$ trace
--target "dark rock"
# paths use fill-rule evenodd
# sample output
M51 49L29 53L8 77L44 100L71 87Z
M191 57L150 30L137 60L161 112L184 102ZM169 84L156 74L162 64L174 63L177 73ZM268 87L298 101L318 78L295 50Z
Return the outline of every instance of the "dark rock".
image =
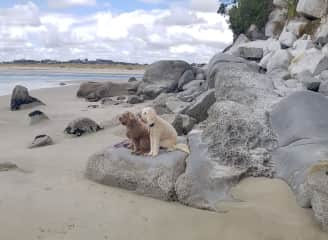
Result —
M29 118L30 116L30 123L31 125L39 123L45 120L49 120L48 116L46 114L39 110L36 110L28 114Z
M29 148L33 148L46 146L54 144L53 143L53 141L51 137L47 135L39 135L35 137L33 142L29 145Z
M134 77L130 77L128 81L129 82L134 82L138 80Z
M315 92L319 92L319 90L321 82L310 82L312 83L308 83L306 87L308 90Z
M18 110L22 108L31 107L39 105L45 105L41 101L36 98L30 96L28 92L28 89L25 87L19 85L14 88L11 98L11 110L13 111Z
M142 96L144 96L145 99L150 100L154 99L162 93L167 92L168 86L167 84L153 84L141 83L138 89L137 95Z
M68 134L78 136L78 137L84 134L96 132L103 129L94 121L88 118L78 118L69 123L67 127L65 128L64 132Z

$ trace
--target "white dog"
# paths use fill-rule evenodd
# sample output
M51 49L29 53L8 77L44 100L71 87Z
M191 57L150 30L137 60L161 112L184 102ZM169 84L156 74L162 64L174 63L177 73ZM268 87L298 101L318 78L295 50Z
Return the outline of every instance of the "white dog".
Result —
M189 153L188 145L182 144L177 144L177 133L173 126L163 119L157 115L156 111L152 107L147 107L142 110L141 117L146 123L149 129L150 135L150 142L151 144L150 149L151 149L148 155L153 157L158 155L160 147L164 148L170 151L175 150L180 150Z

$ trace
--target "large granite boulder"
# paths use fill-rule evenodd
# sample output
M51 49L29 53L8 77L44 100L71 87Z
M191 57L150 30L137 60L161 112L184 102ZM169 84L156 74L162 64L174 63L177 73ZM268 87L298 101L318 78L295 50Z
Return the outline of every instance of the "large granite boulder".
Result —
M276 51L271 57L268 62L267 67L267 71L270 72L271 72L277 69L288 69L288 67L292 59L292 56L288 50L281 50L283 49Z
M229 195L229 191L234 185L238 183L242 176L245 170L222 165L210 158L208 151L207 144L202 140L201 131L193 130L188 136L188 141L191 152L186 161L186 170L177 180L175 187L178 199L182 203L186 205L202 209L213 210L213 211L217 210L215 205L221 200L232 200Z
M189 135L188 141L191 153L187 160L186 172L180 176L176 184L176 191L180 202L192 206L204 209L216 210L216 203L221 200L230 200L229 191L242 177L251 176L259 176L272 177L274 172L273 163L271 157L272 152L278 146L276 136L272 130L268 117L268 112L274 104L280 100L278 96L274 91L272 79L267 75L261 74L249 63L238 61L235 57L233 61L218 61L214 64L209 64L210 79L214 82L216 99L216 103L209 109L206 121L199 125L200 131L193 130ZM215 59L224 59L226 56L216 56Z
M106 82L87 82L81 84L79 90L78 88L77 97L79 97L84 98L89 101L98 101L106 97L111 97L116 96L127 95L131 92L129 90L138 85L138 83L126 83Z
M294 59L289 67L289 71L293 76L301 74L306 71L310 72L313 76L315 76L319 74L323 71L328 69L328 57L326 56L320 51L316 49L309 49L303 54Z
M183 76L185 72L192 69L191 65L184 61L177 61L163 60L154 63L148 66L146 70L142 81L148 84L168 84L168 91L176 91L181 77L186 77L184 76Z
M284 179L295 193L299 204L303 207L312 207L317 218L323 225L326 230L328 226L328 192L327 185L321 184L327 180L327 175L319 172L325 168L314 167L322 160L326 160L328 156L328 100L320 94L308 91L300 91L290 95L277 104L270 114L270 119L272 127L278 138L279 148L273 152L273 161L275 164L276 177ZM318 175L314 174L312 168L319 169ZM320 190L317 186L321 186Z
M327 1L323 0L299 0L298 2L296 11L299 13L311 18L320 18L324 16L327 12Z
M41 101L36 98L30 96L27 88L23 86L17 85L14 89L12 93L10 107L12 111L13 111L25 108L32 107L40 105L45 105Z
M236 67L240 69L240 71L252 71L254 72L259 70L259 68L257 64L253 64L249 62L242 58L233 56L229 54L226 54L218 53L211 59L208 65L206 84L207 84L208 88L214 88L216 76L218 72L231 71L229 70L233 71Z
M284 8L288 8L288 0L273 0L273 4L277 7Z
M185 161L187 154L180 151L168 152L161 151L159 155L155 158L151 157L132 155L128 149L122 148L109 147L103 151L95 154L89 158L86 170L86 176L92 180L110 186L123 188L137 193L143 195L168 201L172 201L177 199L175 189L175 183L177 179L185 170Z
M162 93L167 92L169 87L169 83L167 83L151 84L144 82L140 84L138 88L137 95L141 96L145 99L151 100L156 98L157 97Z

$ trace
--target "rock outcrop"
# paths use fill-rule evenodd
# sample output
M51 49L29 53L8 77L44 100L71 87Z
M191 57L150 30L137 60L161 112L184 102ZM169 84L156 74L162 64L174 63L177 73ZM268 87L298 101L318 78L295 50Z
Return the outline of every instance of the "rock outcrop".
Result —
M41 101L36 98L30 96L27 88L19 85L15 87L12 93L10 107L12 111L19 110L25 108L32 107L40 105L45 105Z
M312 207L316 217L326 230L328 226L328 210L327 206L328 196L327 185L323 185L327 178L324 166L321 168L317 166L322 160L326 160L328 156L327 147L328 149L328 110L328 100L322 95L308 91L299 91L282 100L271 112L270 117L273 129L278 137L279 148L273 152L273 159L275 166L276 177L282 178L288 183L295 194L299 203L303 207Z
M179 151L169 152L161 152L156 158L150 157L132 155L129 149L109 147L103 151L95 154L89 158L86 171L86 176L92 180L106 185L123 188L143 195L168 201L172 201L177 199L175 189L175 183L177 179L185 170L185 159L187 154Z

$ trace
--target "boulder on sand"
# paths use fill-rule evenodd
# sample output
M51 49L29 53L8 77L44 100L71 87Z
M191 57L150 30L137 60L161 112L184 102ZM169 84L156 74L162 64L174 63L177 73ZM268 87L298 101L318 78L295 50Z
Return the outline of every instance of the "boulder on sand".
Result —
M41 122L45 120L49 120L48 116L46 114L39 110L36 110L28 114L29 118L30 116L30 125L36 124Z
M148 84L162 84L163 86L163 83L167 84L168 88L167 90L170 92L176 91L178 87L179 81L185 72L192 69L191 65L184 61L177 61L163 60L154 63L148 66L146 70L142 81Z
M86 176L92 180L109 186L118 187L133 191L139 194L143 195L168 201L176 200L176 195L174 186L177 179L185 170L185 160L187 154L179 151L167 152L161 151L157 157L149 157L132 155L128 149L122 148L109 147L103 151L95 154L89 158L86 170Z
M12 112L13 111L18 110L24 108L31 107L39 105L45 105L41 101L36 98L30 96L27 88L23 86L17 85L14 89L11 98L11 104L10 104Z
M124 83L106 82L102 83L98 82L87 82L81 84L79 89L77 93L77 97L85 98L86 100L91 101L98 101L103 98L116 96L127 95L129 94L129 90L133 88L137 83Z
M323 95L308 91L300 91L292 94L278 103L270 114L270 119L273 129L278 136L279 148L273 152L273 161L275 164L276 177L283 179L288 183L295 194L299 204L303 207L312 207L315 216L322 225L324 229L328 230L328 198L327 177L325 169L327 164L320 167L320 160L327 160L328 154L327 150L328 148L328 100ZM324 180L327 184L322 184ZM319 175L315 175L317 171Z
M87 133L91 133L96 132L103 129L103 128L99 126L96 122L91 119L87 118L79 118L70 122L66 128L65 128L64 132L71 135L80 136Z
M46 146L54 144L53 143L53 141L51 137L47 135L39 135L35 137L33 142L29 145L29 148L33 148Z

